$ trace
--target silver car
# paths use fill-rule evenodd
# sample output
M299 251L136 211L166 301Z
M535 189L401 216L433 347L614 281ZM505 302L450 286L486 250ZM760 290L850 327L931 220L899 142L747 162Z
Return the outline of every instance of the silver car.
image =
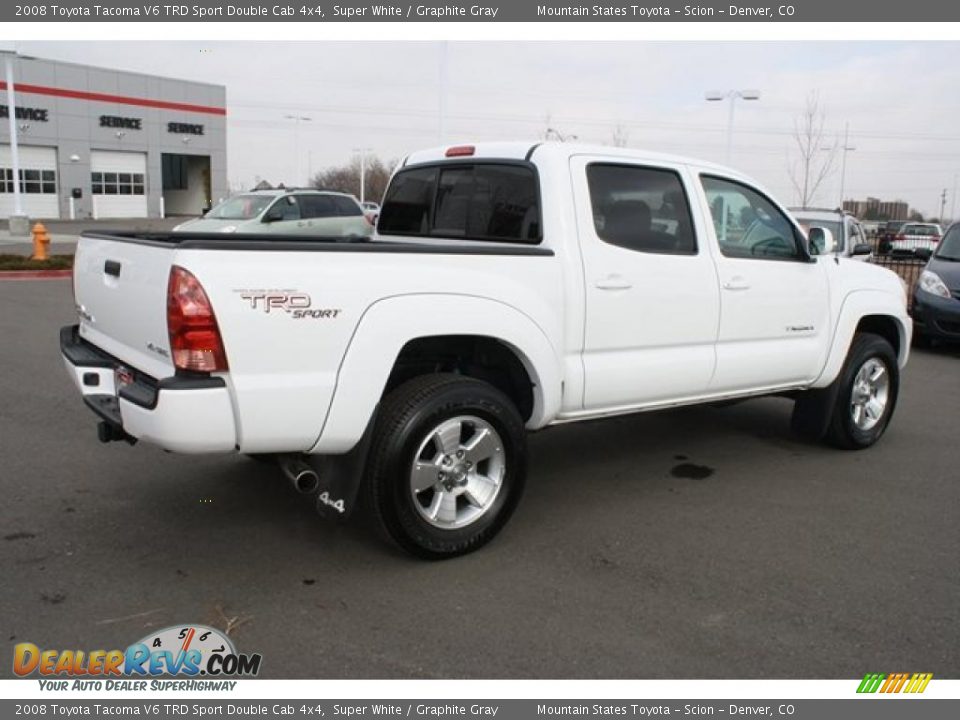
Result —
M203 232L248 233L279 235L298 235L320 237L369 237L372 233L373 227L357 201L350 195L328 191L300 189L254 191L233 196L214 207L203 217L187 221L173 228L173 232Z
M867 260L872 255L872 246L868 240L860 222L851 214L838 210L810 208L790 208L790 212L809 235L811 228L824 228L830 231L833 241L832 247L820 248L820 254L828 254L860 260Z

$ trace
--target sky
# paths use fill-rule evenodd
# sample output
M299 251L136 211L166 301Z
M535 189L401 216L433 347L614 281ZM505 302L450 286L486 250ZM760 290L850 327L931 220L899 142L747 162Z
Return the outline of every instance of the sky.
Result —
M260 179L301 185L312 172L350 161L361 147L389 162L423 147L484 140L541 139L548 127L584 142L611 144L618 129L628 146L679 154L729 164L756 178L788 206L798 202L790 171L797 159L794 134L809 95L815 94L823 111L826 147L841 147L848 126L844 198L903 199L928 216L940 214L941 193L946 190L945 215L960 211L957 182L960 171L960 95L957 91L960 42L743 42L328 42L35 42L0 43L27 55L225 85L227 89L228 179L233 189L249 188ZM706 102L705 91L759 90L758 101L736 101L732 155L726 158L729 101ZM819 207L837 207L840 202L842 153L837 151L833 168L814 200Z

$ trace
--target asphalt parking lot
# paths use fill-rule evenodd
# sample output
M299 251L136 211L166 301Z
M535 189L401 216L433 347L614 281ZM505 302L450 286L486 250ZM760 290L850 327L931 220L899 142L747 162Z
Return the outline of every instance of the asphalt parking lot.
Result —
M956 433L960 422L960 350L916 350L904 376L899 408L885 439L869 452L845 453L799 441L789 433L789 401L768 398L725 408L693 408L555 428L533 436L528 493L500 538L476 554L440 564L410 559L381 541L363 521L341 526L326 525L274 470L242 457L177 457L146 445L99 444L94 422L64 373L57 346L57 329L73 321L69 281L0 281L0 604L0 628L6 652L2 675L10 676L13 644L28 641L46 648L121 649L153 629L189 622L236 626L232 634L240 651L263 653L262 676L273 678L856 678L867 672L933 672L936 677L960 677L960 490Z

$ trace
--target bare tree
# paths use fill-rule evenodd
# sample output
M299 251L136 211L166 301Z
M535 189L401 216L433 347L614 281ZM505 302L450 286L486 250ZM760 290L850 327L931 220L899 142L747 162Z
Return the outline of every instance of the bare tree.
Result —
M835 165L839 143L835 138L827 145L827 136L825 131L826 113L820 104L818 94L814 92L807 96L804 110L795 121L793 138L797 155L790 160L789 171L791 180L799 199L801 207L809 207L825 179L829 176Z
M360 160L358 156L345 165L327 168L316 173L311 180L311 186L321 189L333 190L350 194L360 198ZM365 193L366 199L380 202L386 189L395 161L387 163L373 155L367 155L365 163Z
M615 147L626 147L629 141L629 131L622 124L617 124L613 129L611 139L611 144Z

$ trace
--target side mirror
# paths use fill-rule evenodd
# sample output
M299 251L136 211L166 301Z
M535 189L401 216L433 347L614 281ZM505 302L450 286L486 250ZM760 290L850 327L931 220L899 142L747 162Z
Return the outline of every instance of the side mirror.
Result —
M861 256L870 255L872 252L872 246L867 243L858 243L853 247L852 254L854 256Z
M262 222L266 223L270 223L283 220L284 215L281 209L275 206L269 209L263 216Z
M818 226L810 226L808 233L808 249L811 256L825 255L834 252L834 239L832 233L829 229Z
M925 261L929 260L932 256L933 252L930 248L917 248L915 251L916 256L921 259Z

